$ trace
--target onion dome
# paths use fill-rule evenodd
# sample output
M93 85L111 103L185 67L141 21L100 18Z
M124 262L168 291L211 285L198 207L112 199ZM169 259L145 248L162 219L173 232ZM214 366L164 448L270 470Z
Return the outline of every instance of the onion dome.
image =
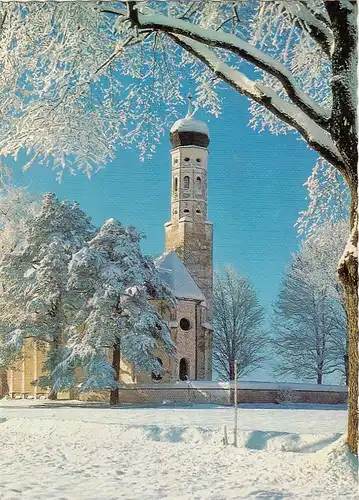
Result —
M191 96L188 96L188 111L186 117L175 122L170 130L170 140L173 147L176 148L180 146L197 146L205 148L209 145L210 140L209 135L209 130L207 124L204 122L194 118L195 111L192 110Z

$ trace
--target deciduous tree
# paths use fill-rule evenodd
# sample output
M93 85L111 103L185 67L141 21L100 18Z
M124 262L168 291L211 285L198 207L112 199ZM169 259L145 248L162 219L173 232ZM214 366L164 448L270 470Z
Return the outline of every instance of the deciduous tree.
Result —
M213 367L222 380L234 380L234 361L237 360L238 378L260 367L264 359L265 337L263 330L263 323L264 315L263 310L258 301L255 292L248 279L242 276L232 268L227 267L222 274L217 272L214 280L213 303Z
M322 384L325 376L340 372L347 378L347 320L344 305L343 291L336 274L336 264L345 244L347 229L347 221L334 224L329 222L303 243L299 252L293 255L292 261L286 271L275 307L272 325L273 334L272 343L275 356L279 361L275 371L282 376L292 375L303 380L315 380L317 384Z

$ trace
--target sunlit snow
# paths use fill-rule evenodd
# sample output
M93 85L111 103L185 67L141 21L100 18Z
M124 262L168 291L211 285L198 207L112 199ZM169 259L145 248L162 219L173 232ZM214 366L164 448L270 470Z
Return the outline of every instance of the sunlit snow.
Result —
M223 445L223 428L227 425L229 442L233 442L233 408L198 406L183 408L163 405L157 408L113 408L92 404L40 401L0 401L1 470L1 498L46 500L175 499L209 499L216 500L248 498L255 499L357 499L354 472L355 464L346 450L343 434L346 424L346 412L344 406L278 406L248 405L239 409L238 448Z

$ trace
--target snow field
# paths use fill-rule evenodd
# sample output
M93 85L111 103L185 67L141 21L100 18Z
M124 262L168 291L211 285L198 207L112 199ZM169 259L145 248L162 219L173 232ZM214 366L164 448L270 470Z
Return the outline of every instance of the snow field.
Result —
M346 410L332 409L270 407L266 408L242 407L239 412L238 448L224 446L222 442L224 424L228 429L229 441L233 440L233 409L217 407L169 408L110 408L93 405L74 404L71 408L65 403L17 401L0 401L0 435L2 446L0 461L0 498L7 499L101 500L124 499L210 499L214 500L243 498L274 499L352 499L357 498L354 464L345 447L343 433L346 422Z

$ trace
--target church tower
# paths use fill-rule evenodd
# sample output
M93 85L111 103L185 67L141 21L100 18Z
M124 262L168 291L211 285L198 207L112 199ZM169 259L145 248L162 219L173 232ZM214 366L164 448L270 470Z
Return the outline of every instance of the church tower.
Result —
M207 360L204 367L198 366L199 378L211 379L212 364L211 360L212 338L212 307L213 285L213 227L211 222L207 220L207 208L208 146L210 141L208 128L205 123L194 118L189 100L189 109L186 117L177 121L170 130L170 139L173 147L171 151L172 173L171 206L171 220L165 224L165 251L175 250L206 299L200 320L199 350L203 349L203 356ZM199 365L200 365L201 353L199 353Z

